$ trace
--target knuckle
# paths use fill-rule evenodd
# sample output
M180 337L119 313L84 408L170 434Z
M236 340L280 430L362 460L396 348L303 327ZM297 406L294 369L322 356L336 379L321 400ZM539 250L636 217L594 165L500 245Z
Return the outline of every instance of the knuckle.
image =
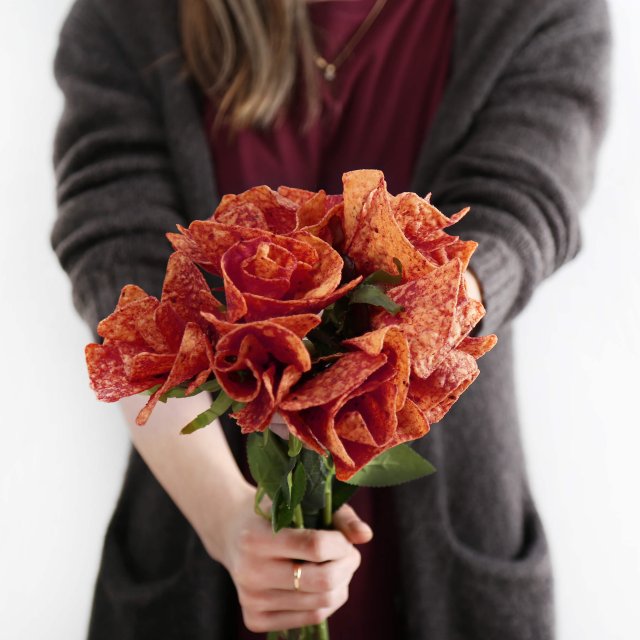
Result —
M234 574L233 578L235 583L239 586L245 586L249 584L251 579L250 574L249 567L247 563L243 557L238 562L235 568Z
M325 620L327 614L325 609L315 609L308 612L307 618L307 624L312 625L317 625L321 623Z
M333 591L322 592L319 596L317 603L320 608L329 608L333 607L336 601L335 592Z
M317 587L321 592L327 591L331 591L333 587L333 582L334 578L330 569L326 567L321 567L318 574L316 579Z
M256 613L262 610L264 606L264 597L258 592L253 592L246 589L238 589L238 595L239 601L242 607L247 610Z
M314 562L322 562L326 553L324 541L320 535L313 531L307 534L305 542L306 550Z
M240 550L245 551L249 550L255 545L256 541L256 535L254 531L249 527L245 527L239 531L237 538L237 544Z

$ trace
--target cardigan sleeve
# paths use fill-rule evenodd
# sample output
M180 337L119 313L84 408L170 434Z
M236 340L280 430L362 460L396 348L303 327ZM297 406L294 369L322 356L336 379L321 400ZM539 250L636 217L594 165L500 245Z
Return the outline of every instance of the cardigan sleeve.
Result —
M449 214L469 204L472 211L453 229L464 238L479 241L479 247L469 263L481 284L487 314L477 329L483 333L494 332L514 318L529 300L536 285L577 254L580 244L578 216L591 188L597 148L601 140L606 120L609 87L608 70L610 39L607 11L603 0L570 1L537 3L544 7L525 42L510 58L473 119L465 138L437 172L432 189L440 206Z
M57 183L58 215L51 236L51 242L61 264L71 278L74 306L94 331L98 321L113 311L122 285L136 283L153 295L159 295L170 247L163 234L177 223L184 223L176 182L166 145L161 116L154 106L142 73L128 59L91 1L79 0L73 7L62 29L54 64L55 77L64 95L64 108L54 140L54 161Z

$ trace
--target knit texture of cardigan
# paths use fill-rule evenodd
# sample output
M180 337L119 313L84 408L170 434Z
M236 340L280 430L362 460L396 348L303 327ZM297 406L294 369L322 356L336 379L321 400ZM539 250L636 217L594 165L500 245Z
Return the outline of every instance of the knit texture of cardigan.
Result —
M399 534L400 585L381 585L404 623L397 637L418 640L547 640L554 636L553 577L547 538L529 489L515 403L511 322L529 300L536 285L575 255L580 245L577 215L588 194L607 112L609 41L608 15L603 0L457 0L456 36L451 78L428 139L424 142L410 189L423 194L432 191L434 203L448 214L468 205L473 209L454 231L481 244L470 262L481 284L487 313L480 331L499 333L499 345L481 361L481 375L441 423L415 445L439 470L431 477L394 489L394 512ZM158 296L170 247L163 234L194 219L209 217L219 199L202 118L200 92L183 72L176 0L77 0L63 26L54 69L66 101L54 146L59 213L52 235L53 246L72 283L74 304L94 332L97 321L113 311L121 286L131 282ZM94 598L90 634L91 640L210 640L231 638L237 606L229 575L207 555L196 534L132 447L123 488L107 533ZM239 434L228 421L224 427L235 455L243 455Z

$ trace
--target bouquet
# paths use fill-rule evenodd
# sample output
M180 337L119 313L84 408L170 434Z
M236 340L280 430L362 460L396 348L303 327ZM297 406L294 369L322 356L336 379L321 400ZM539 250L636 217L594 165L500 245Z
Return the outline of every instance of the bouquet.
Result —
M136 421L143 426L157 403L205 392L213 394L211 407L180 430L189 435L227 412L247 437L249 467L257 486L255 511L270 519L275 533L284 527L331 527L332 514L360 486L388 486L425 476L436 469L406 444L423 436L443 417L479 373L476 360L496 344L496 336L473 337L469 335L485 313L481 304L467 295L464 273L476 245L443 231L463 217L468 208L448 218L429 202L413 193L389 194L381 171L363 170L344 174L342 197L287 187L256 187L238 195L225 195L211 217L167 235L172 247L160 300L133 284L124 287L114 312L97 325L103 342L85 347L91 385L100 400L111 402L143 391L151 396ZM271 633L271 638L329 638L327 622L312 628ZM272 502L268 514L260 507L265 496ZM279 422L282 426L277 435L269 426ZM213 275L209 283L202 271Z

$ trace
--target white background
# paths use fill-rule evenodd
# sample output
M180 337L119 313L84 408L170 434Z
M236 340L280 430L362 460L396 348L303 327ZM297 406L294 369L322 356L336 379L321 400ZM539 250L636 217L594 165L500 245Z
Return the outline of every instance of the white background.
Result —
M71 308L69 285L49 247L48 236L54 217L54 186L50 160L53 131L62 103L52 79L51 62L58 30L70 0L3 2L0 9L2 99L0 103L0 198L4 228L0 249L0 338L2 347L0 365L0 638L72 640L84 637L101 544L125 468L128 437L116 407L98 403L88 388L82 353L90 334ZM640 361L640 270L637 265L640 239L638 150L640 146L640 54L637 37L640 5L636 0L613 0L611 4L616 38L613 119L602 155L597 189L584 215L584 249L578 258L543 285L518 323L519 351L518 385L531 482L550 540L556 570L559 640L635 639L640 628L640 532L638 462L640 456L639 381Z

